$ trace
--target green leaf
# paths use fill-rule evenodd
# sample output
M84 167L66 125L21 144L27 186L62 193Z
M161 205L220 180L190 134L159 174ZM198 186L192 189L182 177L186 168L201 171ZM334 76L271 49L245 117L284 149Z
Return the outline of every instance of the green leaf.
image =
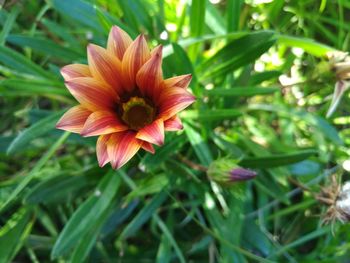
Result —
M236 40L234 40L229 43L210 58L200 65L198 70L204 72L202 79L218 77L220 75L224 75L237 69L243 66L253 62L269 49L276 41L274 32L268 31L262 31L260 32L251 33Z
M128 200L132 200L137 198L138 197L144 196L160 192L162 189L168 185L169 181L167 174L156 174L158 175L152 177L150 176L142 180L138 181L138 185L136 189L132 190L127 196L126 199Z
M24 199L24 202L29 204L48 203L56 202L62 199L66 198L70 196L74 193L76 193L81 189L88 185L88 179L84 176L55 176L55 177L42 181L29 191Z
M278 255L293 248L297 247L311 240L327 234L330 232L331 226L329 225L327 226L321 227L312 232L302 235L299 239L295 240L292 242L288 244L287 244L278 250L273 253L274 255Z
M24 148L26 146L33 140L48 133L49 132L53 129L54 129L55 125L61 116L62 115L62 111L55 113L37 122L31 126L20 133L12 142L9 147L7 151L8 154L13 154L18 152Z
M239 96L251 96L260 95L271 94L280 91L281 89L277 87L258 87L250 86L252 87L246 86L248 87L233 87L229 89L221 88L217 88L210 90L206 91L208 95L231 97Z
M184 128L189 141L194 149L196 154L198 158L202 164L207 166L212 162L213 158L208 145L203 138L198 132L188 125L184 123Z
M61 256L65 256L78 244L82 237L83 237L97 225L101 223L105 219L104 214L114 199L120 184L120 177L113 170L104 176L101 180L94 193L77 209L64 227L63 231L59 235L51 252L51 258L55 259Z
M87 258L91 250L95 244L98 237L100 233L100 231L108 217L110 213L111 212L107 209L101 216L99 221L93 225L90 229L87 230L87 233L78 240L78 244L76 245L71 257L70 262L73 263L80 263Z
M41 96L50 95L69 95L68 90L64 87L63 82L59 82L50 80L42 79L5 79L0 81L0 90L2 91L2 95L11 94L14 96L30 96L37 95Z
M301 151L296 151L298 152L284 154L274 155L264 157L246 158L239 162L239 164L245 167L254 168L270 168L274 167L283 166L300 162L319 152L315 150L303 150Z
M163 61L166 66L165 69L165 75L169 77L173 77L175 73L176 75L189 74L191 73L193 78L192 83L195 79L195 73L191 62L186 53L181 46L175 43L171 44L173 50L173 54L169 56L166 57Z
M157 154L151 155L153 154L146 154L144 158L142 159L141 164L146 166L150 170L159 168L159 165L169 158L171 156L177 153L178 149L179 151L186 141L184 136L177 136L169 138L171 136L167 136L165 145L157 150Z
M125 1L119 1L118 3L121 8L123 12L123 19L125 22L125 24L132 28L133 31L129 33L135 33L140 31L141 26L146 29L151 35L154 31L152 23L152 19L149 13L150 12L151 12L155 10L148 10L152 6L148 6L146 7L143 2L144 1L132 1L129 0Z
M205 19L206 25L216 34L225 34L226 32L225 26L226 27L225 21L220 12L214 5L209 4L206 6Z
M122 240L127 238L131 236L137 232L149 219L156 211L162 204L166 199L167 195L166 191L162 191L155 195L149 203L144 206L128 225L127 225L119 236L118 240Z
M191 3L190 25L190 31L191 36L199 36L203 33L204 29L205 21L205 16L204 16L206 8L206 0L193 0Z
M101 29L96 13L96 11L93 6L89 3L79 0L70 1L54 0L49 0L49 2L52 6L52 7L63 15L78 23L96 31L100 31Z
M38 76L45 78L57 78L54 74L47 71L42 68L21 54L13 50L3 46L0 46L0 62L12 69L14 69L21 72Z
M188 110L179 115L185 119L195 119L207 121L223 120L227 119L231 119L234 117L241 116L243 111L242 110L234 109L220 109L216 110L203 110L199 111L195 110Z
M48 39L41 37L34 36L18 35L11 35L7 37L7 41L15 45L22 47L27 47L31 48L37 52L48 56L52 56L68 61L77 60L85 56L84 53L79 53L71 49L63 47ZM86 51L83 48L82 51Z
M254 85L256 85L268 80L272 80L277 79L281 74L282 76L282 72L277 70L270 70L272 71L267 71L256 73L250 76L249 83L249 84Z
M12 262L12 260L18 251L24 243L31 230L33 223L31 219L32 213L24 208L22 208L17 212L7 221L5 225L0 228L0 263L5 263Z
M301 48L307 52L315 56L322 57L324 57L328 52L332 51L336 51L336 49L332 47L319 43L314 40L305 38L291 36L285 35L277 35L278 43L278 44L282 44L291 47L296 47Z
M239 28L240 17L242 6L244 2L244 0L228 0L227 3L227 32L237 31Z
M192 2L191 0L190 17L190 35L193 37L197 37L202 35L204 31L205 23L206 4L207 0L193 0ZM190 48L188 52L189 53L189 57L193 60L197 59L197 54L199 50L199 44L196 44Z
M185 263L186 261L184 257L182 252L176 242L175 239L171 233L166 225L156 213L153 217L157 219L157 221L158 225L163 232L165 236L169 241L172 246L173 246L176 253L181 263Z
M8 16L6 20L5 24L2 29L0 33L0 46L3 46L7 37L13 26L14 25L19 12L19 10L18 6L14 6L14 7L11 12Z
M52 156L55 152L64 142L68 137L70 135L69 131L62 134L62 135L49 149L46 153L42 155L42 156L32 169L26 175L20 182L12 192L5 202L0 204L0 211L3 211L7 206L13 202L13 201L29 183L37 174L40 170Z

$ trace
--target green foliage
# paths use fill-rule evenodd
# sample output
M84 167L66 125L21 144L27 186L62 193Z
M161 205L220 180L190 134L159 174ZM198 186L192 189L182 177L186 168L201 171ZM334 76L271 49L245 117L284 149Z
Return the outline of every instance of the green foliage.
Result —
M346 262L350 256L348 241L349 227L338 222L330 226L320 224L328 207L316 198L322 187L331 185L331 176L336 173L340 185L349 179L348 168L343 163L350 160L349 95L345 95L332 118L325 118L336 79L326 56L329 51L349 51L349 23L350 1L287 1L229 0L225 1L127 0L49 0L45 1L6 1L0 9L0 132L0 262L138 262L142 260L152 262ZM85 138L55 129L55 124L64 111L76 103L65 87L58 69L70 63L87 63L86 47L89 42L105 46L111 25L118 25L134 37L143 32L151 46L163 45L163 77L185 74L193 74L189 89L197 98L195 105L179 114L185 126L183 131L167 133L164 146L157 147L154 155L141 150L122 170L114 171L108 166L99 169L95 155L96 138ZM211 180L205 171L213 161L228 157L242 167L257 171L257 176L253 180L224 187Z

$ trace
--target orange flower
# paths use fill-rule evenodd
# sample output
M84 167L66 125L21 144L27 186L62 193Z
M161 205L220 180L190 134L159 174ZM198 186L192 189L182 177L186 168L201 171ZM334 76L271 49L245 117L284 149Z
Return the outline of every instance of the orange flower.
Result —
M151 153L155 152L152 143L159 146L164 143L164 131L176 131L182 129L182 124L176 114L194 102L195 98L186 90L191 80L191 74L169 78L164 80L162 76L162 46L158 46L150 52L143 34L139 36L133 41L128 34L117 26L113 26L109 35L107 49L91 44L87 46L88 60L88 65L78 64L67 65L61 69L61 73L65 80L65 85L80 104L67 111L57 123L57 128L80 134L84 136L99 136L96 148L98 162L101 167L110 162L114 169L118 169L133 157L141 147Z

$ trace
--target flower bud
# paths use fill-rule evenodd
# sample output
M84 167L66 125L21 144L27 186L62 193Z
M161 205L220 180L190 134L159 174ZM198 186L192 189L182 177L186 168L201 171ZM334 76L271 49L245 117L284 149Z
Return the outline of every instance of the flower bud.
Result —
M211 163L208 169L207 173L210 179L220 184L227 185L232 183L246 181L255 178L257 174L256 172L251 170L240 167L236 164L237 160L225 158L214 161Z
M236 168L231 170L230 173L230 180L233 181L244 181L252 179L256 177L257 173L254 171L238 167Z

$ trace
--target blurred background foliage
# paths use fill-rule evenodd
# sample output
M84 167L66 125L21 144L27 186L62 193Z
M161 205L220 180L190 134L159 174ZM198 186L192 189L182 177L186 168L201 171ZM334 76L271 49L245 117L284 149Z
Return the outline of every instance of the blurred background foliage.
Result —
M337 223L330 226L322 224L322 216L328 209L315 198L321 187L330 185L330 177L335 174L341 183L349 177L350 139L349 95L344 96L334 115L327 120L325 116L330 104L336 78L326 57L327 52L336 50L349 51L350 0L305 0L301 1L267 0L115 0L64 0L28 1L6 0L0 11L0 132L0 262L168 262L349 262L349 225ZM93 43L104 46L111 25L119 25L133 37L143 32L151 46L164 45L164 77L188 73L194 74L190 89L197 97L197 103L181 114L185 127L184 131L166 134L166 143L153 154L141 152L121 170L114 171L109 167L99 168L95 156L95 138L85 138L57 130L53 127L64 110L76 103L65 87L59 72L60 67L74 62L86 63L86 44ZM253 181L222 187L194 165L209 166L213 161L228 156L242 167L254 169L259 174Z

